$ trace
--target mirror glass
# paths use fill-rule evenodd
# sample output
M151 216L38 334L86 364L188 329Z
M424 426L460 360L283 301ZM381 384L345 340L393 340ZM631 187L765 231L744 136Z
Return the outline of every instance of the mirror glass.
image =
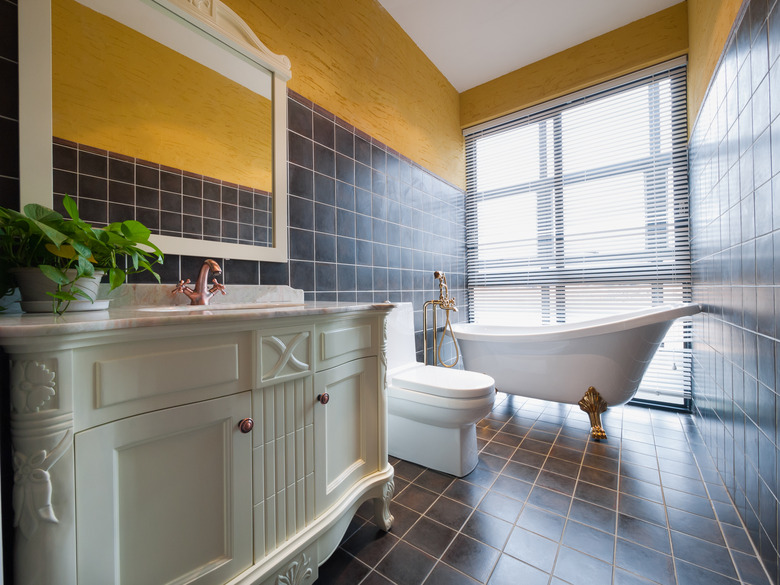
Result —
M204 11L185 0L51 0L51 105L50 145L54 139L53 174L54 206L64 194L76 195L83 218L98 224L134 216L158 234L153 240L167 253L255 260L286 261L286 142L278 138L286 136L286 58L269 53L243 21L219 1L205 3ZM283 67L264 61L267 55L281 61ZM28 202L27 193L22 175L22 203Z

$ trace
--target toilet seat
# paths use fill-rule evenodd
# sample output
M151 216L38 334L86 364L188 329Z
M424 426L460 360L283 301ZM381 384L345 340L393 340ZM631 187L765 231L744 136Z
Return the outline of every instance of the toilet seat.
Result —
M494 392L494 383L492 378L484 374L469 371L449 369L416 363L409 367L391 375L390 385L400 389L410 390L449 399L462 399L483 397Z

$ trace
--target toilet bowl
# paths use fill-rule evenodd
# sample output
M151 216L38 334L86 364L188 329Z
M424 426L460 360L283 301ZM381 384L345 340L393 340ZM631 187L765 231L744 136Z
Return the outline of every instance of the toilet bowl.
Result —
M426 365L416 362L412 303L398 303L387 317L387 346L388 450L392 456L459 477L469 474L478 463L476 423L491 411L495 397L494 380L486 374Z

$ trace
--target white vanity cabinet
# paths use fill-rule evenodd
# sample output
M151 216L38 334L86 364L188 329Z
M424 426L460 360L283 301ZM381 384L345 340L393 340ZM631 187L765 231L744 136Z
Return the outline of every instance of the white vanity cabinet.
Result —
M365 500L374 499L377 523L388 530L392 521L388 507L393 490L392 470L387 461L384 343L384 307L367 305L358 310L302 310L273 318L262 312L248 312L240 318L160 318L151 326L47 327L27 336L0 323L0 339L11 360L12 431L15 472L15 582L20 585L199 584L310 584L317 578L317 567L334 551L355 511Z

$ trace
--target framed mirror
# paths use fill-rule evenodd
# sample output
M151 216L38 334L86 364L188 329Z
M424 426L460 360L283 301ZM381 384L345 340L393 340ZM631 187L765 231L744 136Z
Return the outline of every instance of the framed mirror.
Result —
M83 218L98 224L134 215L154 231L153 241L167 254L287 262L287 198L286 83L291 76L289 59L269 52L247 24L219 0L32 0L19 5L20 129L20 189L22 205L33 202L51 206L66 193L76 195Z

